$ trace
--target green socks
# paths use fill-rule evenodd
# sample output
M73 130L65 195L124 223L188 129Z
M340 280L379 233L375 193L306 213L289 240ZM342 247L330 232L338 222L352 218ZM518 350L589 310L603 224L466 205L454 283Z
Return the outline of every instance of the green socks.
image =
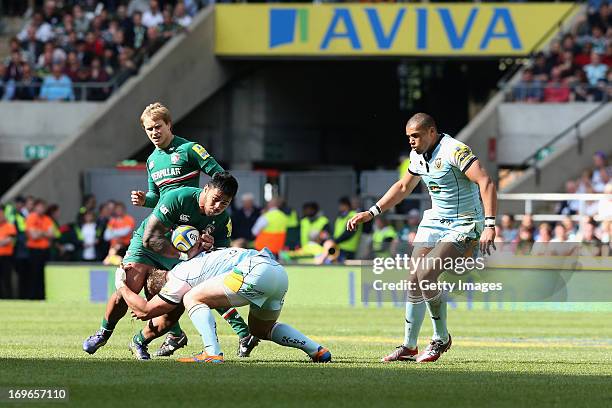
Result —
M144 337L144 336L141 329L133 338L133 342L140 345L145 345L149 343Z
M182 332L182 328L180 326L178 322L170 328L168 332L170 334L173 336L178 337L180 336Z
M215 309L230 325L239 337L239 338L243 338L249 335L249 331L247 323L243 319L235 308L219 308Z

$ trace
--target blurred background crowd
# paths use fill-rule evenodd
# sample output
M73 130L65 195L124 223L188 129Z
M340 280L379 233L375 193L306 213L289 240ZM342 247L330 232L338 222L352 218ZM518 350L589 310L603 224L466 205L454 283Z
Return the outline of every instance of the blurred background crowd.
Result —
M10 38L8 56L0 65L0 97L4 100L84 100L101 101L106 99L112 91L137 72L140 65L148 59L170 38L188 27L200 7L199 3L192 0L133 0L128 2L112 1L101 2L89 1L67 1L45 0L39 8L23 10L31 14L25 20L25 24L15 37Z

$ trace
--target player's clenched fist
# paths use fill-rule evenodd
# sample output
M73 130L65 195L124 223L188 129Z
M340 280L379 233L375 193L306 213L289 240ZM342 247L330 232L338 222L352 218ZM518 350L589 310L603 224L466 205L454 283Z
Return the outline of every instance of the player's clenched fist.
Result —
M144 206L145 202L145 192L143 191L131 191L131 203L136 206Z
M213 236L206 233L202 233L204 234L201 234L200 238L204 251L208 251L211 250L214 244L214 238Z
M347 223L347 230L352 231L356 230L356 229L359 224L367 222L373 219L373 217L371 213L367 211L363 211L365 212L360 212L353 216Z

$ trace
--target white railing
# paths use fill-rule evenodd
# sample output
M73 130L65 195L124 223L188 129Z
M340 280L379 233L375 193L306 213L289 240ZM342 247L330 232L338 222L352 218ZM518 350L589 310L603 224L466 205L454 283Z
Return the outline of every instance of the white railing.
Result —
M577 221L585 212L587 202L591 201L612 200L612 194L581 194L559 193L512 193L510 194L498 194L498 201L524 201L524 214L532 214L534 221L559 221L566 217L565 215L555 214L533 214L534 202L539 201L553 202L572 201L579 201L579 207L578 214L571 217Z
M498 201L524 201L524 210L523 214L513 214L517 220L521 220L524 214L531 214L534 221L538 222L545 221L549 221L554 222L563 220L567 216L562 214L546 213L534 214L534 202L546 202L580 201L578 214L569 216L574 220L578 221L584 216L587 202L591 201L612 200L612 194L580 194L558 193L511 193L509 194L498 194ZM430 207L430 199L429 194L425 193L419 194L412 194L408 196L407 200L414 200L420 202L421 211ZM392 220L403 220L407 218L407 214L388 214L387 217ZM594 216L596 220L600 221L597 216Z

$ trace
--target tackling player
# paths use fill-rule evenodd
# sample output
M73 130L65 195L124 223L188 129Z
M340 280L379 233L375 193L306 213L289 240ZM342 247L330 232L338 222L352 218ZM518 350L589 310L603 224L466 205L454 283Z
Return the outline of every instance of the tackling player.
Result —
M250 305L249 316L249 330L258 338L272 341L283 346L302 349L315 362L331 362L331 352L289 325L277 322L288 286L288 279L286 271L274 258L271 252L266 248L260 251L238 248L227 248L201 254L191 260L180 264L161 276L161 284L151 286L163 286L157 295L148 301L139 296L126 286L120 270L116 274L116 286L137 318L145 320L170 312L183 303L193 323L201 335L204 346L202 353L186 358L179 358L179 362L193 362L222 363L224 358L217 338L215 320L210 309L221 307L236 307ZM170 245L169 241L163 245Z
M367 211L358 213L347 222L347 229L354 230L360 224L370 220L404 200L422 179L429 190L432 202L432 209L425 211L418 228L412 257L442 259L474 256L474 250L479 248L482 253L490 254L490 246L494 249L495 227L495 217L497 204L496 189L492 181L468 146L445 134L439 134L433 118L425 113L418 113L407 122L406 131L412 149L408 171L398 182L394 184L376 204ZM420 289L419 282L436 282L443 270L435 268L440 266L440 262L421 262L409 278L413 285L409 291L406 306L404 343L381 361L410 360L420 362L436 361L451 345L452 341L447 329L447 304L445 294L437 288ZM418 353L417 340L427 307L434 327L434 335L429 345L422 353Z

